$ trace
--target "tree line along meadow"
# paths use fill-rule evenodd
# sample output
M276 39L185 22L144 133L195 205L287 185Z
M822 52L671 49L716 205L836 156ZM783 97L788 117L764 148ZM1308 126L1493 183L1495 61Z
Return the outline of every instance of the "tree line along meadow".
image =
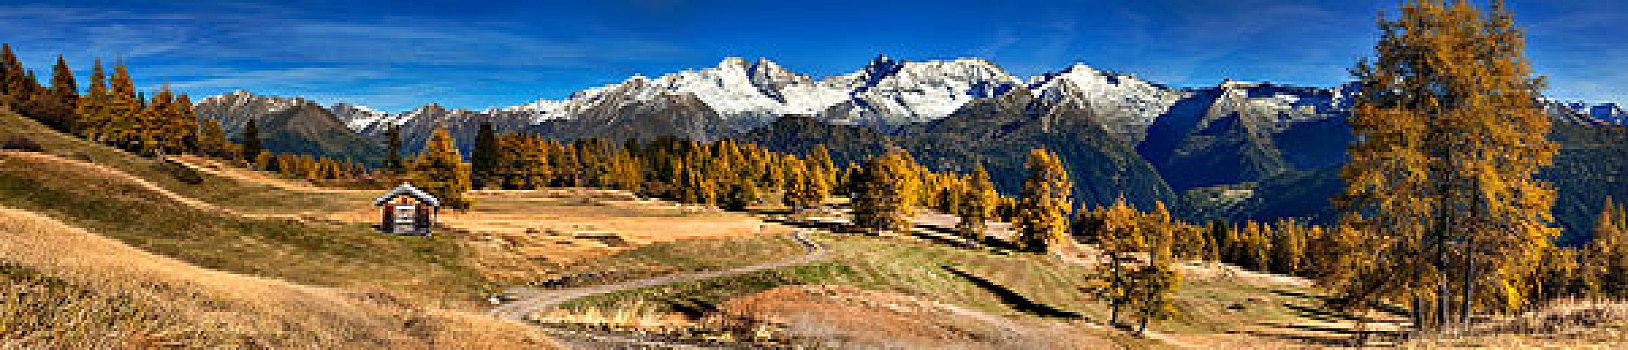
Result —
M1580 247L1555 246L1552 187L1532 176L1551 163L1557 147L1546 138L1551 122L1535 103L1544 84L1528 67L1522 33L1501 1L1481 8L1467 2L1409 1L1393 16L1381 16L1375 57L1362 60L1351 72L1361 85L1349 123L1356 137L1341 175L1347 190L1333 199L1346 216L1327 228L1288 217L1274 222L1182 222L1161 205L1139 209L1120 201L1102 208L1076 209L1064 161L1044 148L1030 151L1021 191L1016 197L999 194L981 166L967 174L933 172L899 149L840 167L823 146L806 155L778 153L729 140L701 142L673 137L617 143L599 139L579 139L566 143L527 133L499 134L483 123L467 162L448 131L435 132L423 153L403 160L398 130L387 131L388 159L374 169L350 161L265 152L252 119L237 144L230 142L218 124L193 112L189 96L162 89L148 99L135 89L125 65L116 65L109 79L98 62L92 67L90 88L82 93L59 55L48 88L23 67L7 44L0 53L0 101L15 111L61 131L144 155L190 153L232 160L254 168L310 179L382 178L411 182L461 210L476 204L465 192L474 188L602 187L731 210L775 203L798 210L822 208L833 195L851 199L853 225L875 231L910 231L918 207L959 216L955 231L968 242L1045 254L1097 254L1098 272L1078 285L1111 307L1115 324L1123 312L1142 324L1179 313L1171 297L1182 283L1177 260L1221 260L1250 268L1309 278L1334 295L1328 305L1347 312L1405 306L1418 332L1451 332L1468 326L1474 314L1514 312L1562 297L1628 298L1628 220L1621 206L1609 202L1598 216L1593 241ZM1011 222L1016 232L1008 240L988 237L989 222Z

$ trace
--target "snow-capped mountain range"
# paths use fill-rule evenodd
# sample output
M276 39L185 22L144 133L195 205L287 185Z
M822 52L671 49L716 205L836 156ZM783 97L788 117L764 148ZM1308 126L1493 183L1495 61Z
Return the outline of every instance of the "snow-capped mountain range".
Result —
M1622 107L1615 103L1597 103L1575 102L1569 102L1564 105L1575 113L1589 116L1601 121L1614 124L1628 124L1628 112L1623 111Z
M1019 78L987 60L973 58L936 61L903 61L880 55L852 73L820 78L793 72L768 59L725 58L714 67L683 71L652 78L636 75L619 83L582 90L562 100L544 99L511 107L482 110L451 109L432 104L401 113L389 113L351 104L335 104L327 109L352 131L377 137L395 126L403 130L404 141L412 146L438 128L470 130L481 121L490 121L502 131L522 130L552 121L576 122L578 126L623 122L634 106L666 105L680 97L697 101L676 104L680 109L660 112L705 115L689 122L707 124L684 132L708 135L749 130L789 115L809 116L826 123L872 126L886 129L945 118L972 101L1012 93L1030 94L1043 110L1061 107L1088 112L1106 129L1136 144L1160 118L1207 120L1206 114L1245 112L1275 133L1296 123L1320 120L1347 112L1352 85L1327 88L1292 87L1229 80L1209 88L1176 88L1153 83L1131 75L1099 70L1083 64L1029 78ZM232 133L251 115L262 115L309 102L301 99L266 97L240 91L206 98L198 104ZM1593 122L1622 123L1627 115L1617 105L1563 104L1551 101L1550 105Z
M556 119L573 119L608 104L633 104L654 101L664 95L693 95L720 117L748 127L764 124L784 115L812 116L829 123L886 126L929 121L947 116L974 99L993 97L1019 88L1053 103L1074 103L1107 114L1130 116L1123 122L1143 128L1184 94L1181 90L1151 83L1132 76L1097 70L1081 64L1062 71L1024 79L1012 75L991 62L976 58L915 62L880 56L853 73L817 79L790 71L768 59L752 61L736 57L727 58L714 67L680 72L653 78L634 76L620 83L580 91L562 100L542 100L511 107L469 112L509 118L527 118L529 125ZM354 130L370 133L384 129L383 124L400 126L417 122L425 113L420 109L391 115L363 107L343 104L334 106L333 111Z

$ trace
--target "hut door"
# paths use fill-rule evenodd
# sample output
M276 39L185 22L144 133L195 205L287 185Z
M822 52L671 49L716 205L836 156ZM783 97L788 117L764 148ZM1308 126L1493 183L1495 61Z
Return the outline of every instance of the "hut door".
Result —
M393 233L411 233L415 232L414 224L416 220L416 206L408 204L403 204L394 206L395 213L393 225L394 225Z

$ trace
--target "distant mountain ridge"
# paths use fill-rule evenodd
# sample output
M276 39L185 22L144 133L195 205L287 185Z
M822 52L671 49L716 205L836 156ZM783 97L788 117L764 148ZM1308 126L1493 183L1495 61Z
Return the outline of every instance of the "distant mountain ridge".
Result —
M531 132L562 140L579 138L646 139L668 134L706 141L729 137L786 152L805 153L817 144L828 144L839 162L857 160L892 147L905 148L936 170L966 171L981 163L1004 193L1016 194L1025 150L1042 146L1061 153L1075 183L1077 204L1088 207L1105 204L1123 196L1142 207L1164 201L1186 219L1267 220L1290 215L1328 219L1332 212L1327 199L1341 187L1337 174L1352 136L1346 122L1357 86L1306 87L1228 80L1211 87L1177 88L1080 64L1023 80L982 59L912 62L880 56L852 73L818 79L789 71L771 61L727 58L714 67L649 78L638 75L620 83L584 90L562 100L542 100L513 107L479 111L428 105L403 113L388 113L341 103L307 115L329 133L300 128L303 141L273 144L345 144L349 142L315 142L310 135L361 135L375 148L389 128L401 129L405 153L417 152L435 129L448 129L468 152L480 122L490 122L501 132ZM1628 199L1628 171L1616 168L1628 163L1628 152L1616 152L1628 138L1621 109L1613 105L1541 100L1544 109L1560 126L1554 137L1564 146L1557 169L1544 174L1560 186L1557 216L1573 238L1591 221L1601 196L1612 193ZM202 99L197 110L236 132L247 119L262 120L290 106L316 106L305 100L235 93ZM1612 168L1586 172L1571 168Z
M786 115L810 116L823 122L888 128L940 119L977 99L995 97L1021 88L1053 103L1072 103L1089 109L1126 111L1123 132L1139 133L1181 94L1180 90L1144 81L1133 76L1097 70L1081 64L1058 72L1022 79L985 60L976 58L915 62L879 56L852 73L817 79L790 71L767 59L752 61L734 57L726 58L714 67L680 72L653 78L634 76L620 83L580 91L563 100L541 100L512 107L466 112L487 115L500 119L526 119L530 125L580 118L624 105L656 101L666 95L693 95L725 125L720 131L743 131L760 127ZM380 125L436 124L417 110L394 114L369 113L338 113L356 130L373 135L386 128Z
M360 162L371 163L383 159L386 151L380 143L351 129L331 110L311 101L298 98L282 98L261 96L243 91L237 91L232 93L213 96L200 100L194 109L201 116L212 118L236 141L250 119L255 120L258 124L263 144L269 151L316 155L336 159L349 159Z

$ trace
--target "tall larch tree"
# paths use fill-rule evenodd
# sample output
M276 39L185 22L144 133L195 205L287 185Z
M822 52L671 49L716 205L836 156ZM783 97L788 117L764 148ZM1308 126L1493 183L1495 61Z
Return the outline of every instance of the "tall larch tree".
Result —
M718 205L724 209L737 211L744 210L749 206L753 204L759 199L761 191L757 184L752 178L744 176L735 176L722 179L723 191L718 199Z
M1165 239L1157 240L1153 243L1154 248L1148 255L1148 261L1137 267L1128 276L1129 291L1127 299L1127 306L1138 319L1137 333L1145 334L1150 321L1170 319L1178 314L1174 297L1181 285L1181 276L1174 266L1174 259L1169 252L1169 231L1164 232Z
M149 146L152 135L147 133L149 126L144 119L145 102L142 96L137 93L131 76L123 64L115 64L114 73L110 81L111 98L108 105L108 112L110 119L108 126L108 131L113 143L131 150L144 150Z
M90 86L86 95L78 100L75 111L78 116L77 125L73 127L80 136L98 142L105 142L108 137L107 130L112 118L109 104L112 98L101 62L98 58L94 63L90 78Z
M1094 280L1099 282L1090 290L1098 299L1108 304L1110 308L1110 324L1118 324L1120 313L1132 304L1136 286L1132 275L1136 253L1147 250L1149 244L1148 233L1141 221L1140 214L1121 197L1108 207L1098 209L1089 214L1076 225L1078 230L1092 233L1097 237L1098 249L1106 263L1097 265L1097 276Z
M678 170L677 199L681 202L706 205L713 205L717 203L717 186L715 182L708 178L702 169L699 152L689 154L686 161L675 161L674 167Z
M1625 214L1621 206L1608 197L1603 205L1600 213L1594 224L1592 241L1586 245L1582 253L1588 271L1589 277L1584 283L1595 297L1610 298L1619 298L1628 297L1628 222L1625 222Z
M819 191L824 181L818 173L819 169L806 161L790 156L782 158L783 165L785 169L786 183L784 190L784 200L785 204L797 210L816 205L824 198L825 194Z
M241 156L234 151L234 146L228 139L220 124L211 118L197 118L199 125L196 138L197 146L197 152L201 154L228 159L235 159ZM189 99L184 94L181 100L190 103Z
M828 150L823 143L817 146L808 156L807 161L812 172L818 175L822 181L826 182L825 187L829 192L838 186L840 171L835 165Z
M643 190L645 180L642 162L631 153L624 149L618 151L610 158L607 171L605 175L606 187L637 193Z
M503 150L500 159L501 176L504 189L524 190L539 189L549 185L551 175L547 145L537 136L520 133L510 133L501 136L500 140Z
M60 53L52 69L51 89L46 89L37 102L41 108L40 112L49 125L56 129L72 133L77 118L74 112L79 94L76 80L71 69Z
M956 226L962 237L974 242L982 242L986 240L987 222L995 219L997 207L999 206L1000 194L996 191L988 173L981 164L975 167L971 177L964 189L963 199L959 202L960 208L956 213L961 219Z
M196 128L196 119L187 117L185 110L191 109L182 107L168 84L164 84L154 98L152 104L145 112L144 116L151 129L149 133L154 135L155 149L159 149L171 154L189 152L191 144L190 139Z
M1072 242L1072 238L1068 236L1069 214L1072 209L1072 185L1060 159L1054 154L1043 149L1034 149L1030 151L1027 163L1028 176L1024 181L1018 206L1019 245L1026 250L1035 251L1045 251L1051 246Z
M4 102L15 104L28 98L31 93L28 89L27 78L28 73L15 54L8 43L0 44L0 93L5 96Z
M915 167L903 150L895 149L883 155L871 157L855 177L853 185L856 189L856 196L853 200L855 225L866 229L901 232L911 229L914 211L921 187L920 181L914 177Z
M424 190L438 198L444 205L452 209L467 210L473 205L473 200L466 193L471 187L470 165L464 161L457 149L454 138L443 128L433 134L425 150L412 165L412 172L413 185Z
M195 152L200 148L202 143L201 138L202 122L198 116L194 108L195 107L189 95L185 93L180 93L176 99L178 131L182 138L181 144L183 148Z
M1545 83L1533 74L1523 54L1524 38L1504 5L1496 1L1485 11L1466 1L1419 0L1402 3L1399 19L1380 19L1376 57L1362 61L1352 72L1361 85L1350 122L1356 140L1341 174L1348 186L1337 202L1350 213L1362 213L1361 220L1348 222L1377 242L1374 262L1386 266L1362 271L1390 271L1381 276L1360 275L1335 287L1346 298L1379 298L1413 307L1415 324L1423 331L1438 331L1455 322L1466 324L1474 312L1482 310L1510 310L1522 305L1533 286L1530 275L1558 230L1552 226L1553 189L1533 176L1552 161L1557 146L1547 138L1551 126L1536 100Z

